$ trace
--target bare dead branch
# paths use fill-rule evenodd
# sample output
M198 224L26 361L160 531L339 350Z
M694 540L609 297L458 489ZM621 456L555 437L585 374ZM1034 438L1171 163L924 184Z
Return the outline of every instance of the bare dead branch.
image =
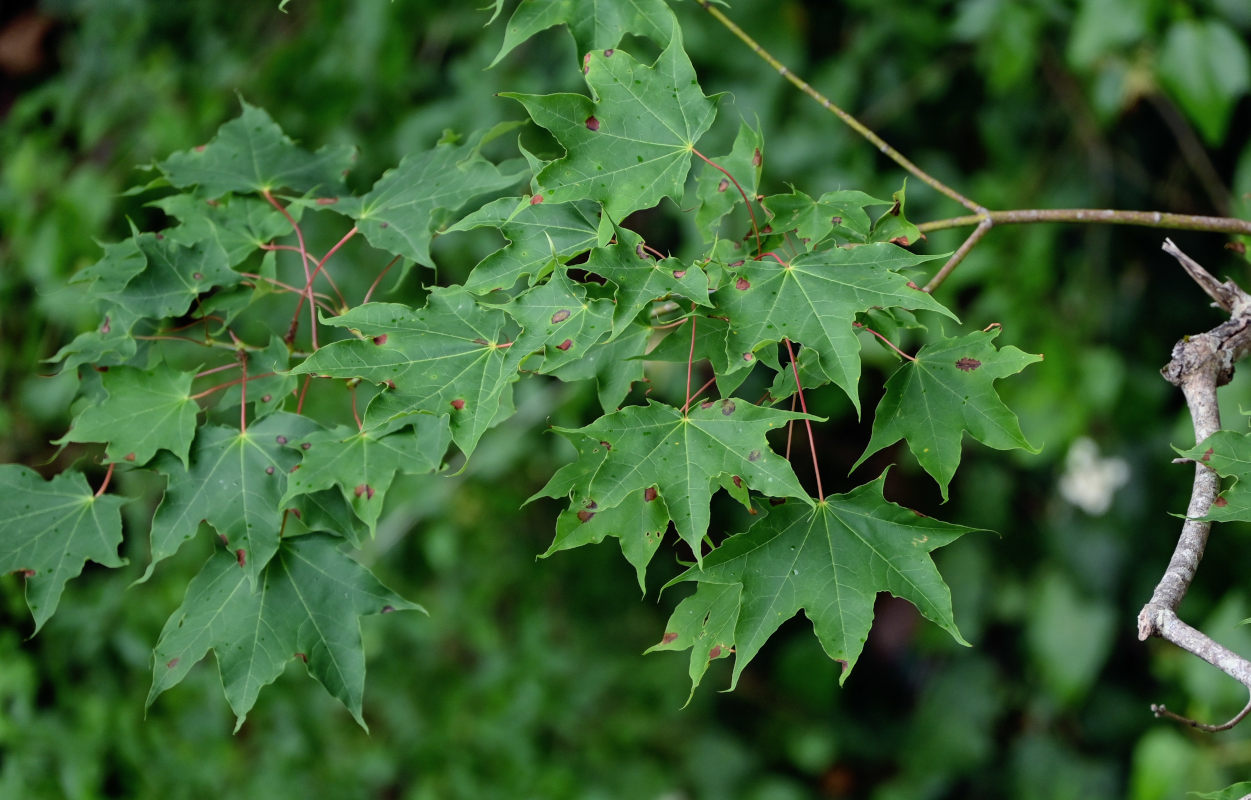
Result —
M1192 417L1197 445L1221 428L1216 389L1232 379L1234 363L1251 349L1251 296L1231 281L1219 282L1199 264L1183 253L1168 239L1162 249L1174 256L1217 305L1232 314L1230 319L1210 331L1182 339L1173 348L1171 360L1161 371L1166 380L1181 388ZM1201 562L1212 523L1204 520L1220 490L1219 476L1205 465L1196 462L1191 498L1176 548L1149 602L1143 607L1137 620L1140 640L1158 636L1205 660L1251 689L1251 660L1231 651L1181 620L1176 613ZM1212 726L1181 718L1160 706L1152 708L1159 715L1179 719L1201 730L1224 730L1240 722L1251 710L1251 705L1225 725Z

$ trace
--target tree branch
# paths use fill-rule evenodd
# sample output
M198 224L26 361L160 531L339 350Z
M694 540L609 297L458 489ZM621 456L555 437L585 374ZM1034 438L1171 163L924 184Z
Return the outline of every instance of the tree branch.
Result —
M1196 444L1201 443L1222 427L1215 389L1232 379L1234 363L1251 349L1251 296L1231 281L1220 282L1166 239L1163 249L1175 257L1218 306L1231 313L1231 319L1209 331L1182 339L1173 347L1172 358L1162 371L1164 378L1182 390L1193 420ZM1168 565L1151 598L1138 616L1139 639L1160 637L1203 659L1251 689L1251 661L1224 647L1180 619L1176 612L1192 581L1207 544L1211 523L1205 520L1221 486L1218 474L1196 461L1192 495L1179 539ZM1245 715L1245 711L1224 726L1207 726L1185 719L1196 728L1219 731L1239 722ZM1153 707L1158 716L1163 707Z

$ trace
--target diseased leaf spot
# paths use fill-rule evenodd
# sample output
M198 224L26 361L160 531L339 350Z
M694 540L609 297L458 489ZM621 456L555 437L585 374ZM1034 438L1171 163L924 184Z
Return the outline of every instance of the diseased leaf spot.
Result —
M288 437L281 435L276 435L276 442L281 445L285 445L288 441Z
M387 604L389 605L384 605L381 611L382 614L386 614L395 612L396 610L394 606Z
M586 504L585 503L585 508L592 510L598 509L598 504L593 500L588 500Z
M542 203L544 198L541 194L536 194L530 198L530 205L537 205Z
M843 220L841 216L833 216L831 219L831 223L836 226L841 224Z
M750 353L744 353L742 357L744 361L750 362L750 361L754 360L754 354Z
M671 643L677 639L679 635L677 632L666 632L662 638L661 643L662 645Z
M272 475L275 473L275 469L272 465L267 467L266 467L265 471L267 475Z
M383 229L385 229L389 227L389 223L384 221L380 223L379 227Z
M754 449L749 452L748 457L748 462L755 462L759 460L762 456L762 451L758 449Z
M465 406L465 400L460 398L456 398L451 401L451 406L456 410L463 410Z
M307 655L301 652L294 653L294 658L298 659L303 662L307 664L308 660Z
M648 487L644 492L644 498L645 502L651 502L655 500L658 495L657 489L653 486L654 487Z
M786 498L781 498L771 497L769 499L769 503L774 506L778 506L786 503Z
M473 342L481 346L488 346L489 342L482 338L475 338Z
M300 445L301 449L306 451L310 449L311 449L312 444L308 442L305 442Z
M700 409L706 410L710 408L714 405L714 401L705 401L700 404Z
M136 459L136 455L134 452L130 452L123 458L129 462L134 462Z
M645 260L647 256L646 252L644 248L643 243L640 242L635 249L636 256L641 260Z
M591 60L591 53L587 52L584 57L583 71L586 75L589 71Z
M744 290L749 289L751 285L749 281L742 277L738 277L735 284L736 289L740 290Z
M736 488L742 488L743 484L742 480L739 476L735 475L731 477Z
M759 168L762 164L762 156L761 152L759 148L755 148L752 159L752 165Z
M717 189L718 192L724 192L728 189L729 183L728 179L722 178L719 183Z
M262 402L269 403L272 399L272 395L267 393L261 397Z
M722 648L720 645L715 645L710 649L708 657L711 660L718 658L721 654Z
M676 270L672 273L675 279L682 279L685 275L687 271L685 270Z
M108 334L111 330L110 317L106 315L103 323L100 329L101 333Z
M612 57L615 51L613 48L608 48L603 51L604 57L607 58Z
M557 345L557 349L564 351L569 350L573 343L570 339L566 339L561 343Z
M167 669L173 670L178 664L180 660L178 657L176 657L169 660L166 664Z
M921 289L915 282L910 280L906 284L908 288L920 291Z
M36 576L36 570L28 568L24 568L14 571L19 575L24 578L30 578Z
M594 512L589 511L585 510L580 510L576 515L580 522L584 523L588 522L595 516Z
M1229 504L1225 497L1218 497L1214 502L1215 507L1225 507Z
M554 324L564 321L570 317L571 313L568 309L561 309L554 313L551 318L551 322Z
M336 204L338 202L338 198L330 197L322 197L324 198L319 198L315 201L318 205L325 206Z
M607 450L612 450L612 445L607 441L601 440L599 444Z
M1214 454L1214 448L1208 448L1202 456L1201 459L1202 462L1207 463L1212 455Z
M599 130L600 124L597 118L593 116L589 116L585 122L587 129L594 132Z
M732 415L736 409L735 403L731 400L722 400L721 413L726 416Z
M374 336L372 340L375 345L382 345L386 343L388 336L387 334L380 334L382 335Z
M238 566L242 567L246 566L247 557L246 552L244 549L241 548L236 550L235 554Z
M955 362L955 366L962 371L966 372L970 372L982 366L980 361L969 357L963 357Z
M202 273L198 272L193 272L193 279L197 281L201 281L204 277Z

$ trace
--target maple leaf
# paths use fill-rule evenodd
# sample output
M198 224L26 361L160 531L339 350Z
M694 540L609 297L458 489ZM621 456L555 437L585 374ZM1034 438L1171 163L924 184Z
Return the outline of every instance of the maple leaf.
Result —
M722 219L735 207L743 202L743 197L730 178L711 164L705 164L697 180L696 195L699 204L696 210L696 225L706 242L711 242L724 234L721 228ZM730 154L711 159L734 178L748 198L755 199L763 162L762 154L763 142L762 134L745 123L741 123Z
M565 202L581 199L599 200L611 221L619 222L631 212L656 205L665 197L681 200L695 142L710 128L715 114L715 99L704 96L682 45L679 29L674 26L670 42L651 67L641 64L623 50L592 51L586 65L586 81L595 99L577 94L532 95L501 93L522 103L536 123L550 131L566 150L566 155L543 168L536 178L544 202Z
M752 356L759 348L788 339L816 350L825 377L845 391L859 414L860 343L852 325L857 314L876 306L931 310L956 319L955 315L896 271L932 260L935 256L916 255L891 244L881 243L802 254L786 265L770 258L742 263L714 297L714 304L731 319L726 346L731 369L744 369L754 364Z
M1023 437L1017 417L1000 399L993 385L996 380L1014 374L1043 358L1009 346L997 350L991 341L999 334L999 327L939 341L922 347L913 360L903 362L888 380L876 411L871 439L865 451L853 466L853 470L873 454L904 437L921 466L938 482L945 503L949 484L960 462L963 432L993 448L1003 450L1022 449L1032 453L1040 452Z
M764 198L763 204L773 218L772 226L777 231L793 230L808 249L813 249L837 230L846 241L867 242L872 226L870 218L864 209L871 206L889 205L890 201L880 200L858 190L840 190L826 193L816 200L800 191Z
M635 324L610 340L598 343L585 352L580 359L568 362L556 368L543 367L543 372L567 382L595 379L597 388L597 397L605 414L618 410L634 383L645 379L643 358L652 333L648 326Z
M1234 478L1233 483L1221 492L1204 519L1219 521L1251 521L1251 436L1228 430L1220 430L1210 436L1201 443L1187 450L1178 449L1178 453L1210 468L1223 478Z
M584 353L610 333L614 304L609 299L588 299L585 287L571 280L563 269L555 272L547 282L524 292L499 307L515 319L523 330L513 344L510 358L517 364L531 353L541 350L544 357L540 372L548 372L581 359Z
M188 454L194 436L199 408L190 395L194 373L178 371L162 363L149 370L124 367L112 368L100 377L107 397L82 409L65 435L54 443L79 442L107 442L106 456L110 462L125 462L144 465L161 449L166 449L178 457L186 467Z
M739 398L703 402L685 415L677 408L652 401L646 406L629 406L579 429L553 428L579 446L579 461L563 467L535 497L571 497L570 508L585 522L593 518L599 508L615 508L632 495L645 495L651 488L653 497L663 497L680 537L698 554L709 523L709 500L723 476L735 476L748 487L769 496L807 498L788 462L771 451L764 435L789 421L806 415L755 406Z
M577 53L615 48L626 33L649 37L661 46L667 45L673 28L672 13L662 0L527 0L522 0L506 25L504 40L499 51L489 66L494 66L520 44L541 31L557 25L566 25L574 40ZM495 14L499 13L500 7L497 3Z
M246 431L218 426L202 426L195 437L189 469L175 463L157 461L157 471L168 475L168 487L154 517L151 530L152 550L150 563L140 581L148 580L158 562L172 555L197 532L201 521L206 521L224 537L242 572L254 582L277 550L284 511L281 504L290 471L299 461L299 456L284 445L312 431L316 424L304 416L277 412L251 425Z
M18 465L0 464L0 574L18 572L24 576L26 600L34 619L36 633L55 612L66 583L80 574L87 559L108 567L119 567L128 563L117 555L122 536L120 507L127 501L113 494L95 496L82 473L66 471L45 482L35 471Z
M342 341L323 346L291 371L295 374L310 374L341 378L357 378L395 387L374 400L387 406L390 415L420 411L437 415L450 415L454 442L469 455L484 432L498 420L502 408L511 407L511 385L519 376L504 341L508 318L503 311L478 304L461 286L431 290L426 306L419 311L400 304L370 303L355 307L344 314L324 320L326 324L357 330L363 338Z
M615 299L616 307L613 313L613 336L617 335L634 321L638 314L652 301L675 296L682 297L704 306L711 306L708 297L708 278L700 267L674 258L654 259L644 250L642 237L628 229L616 228L616 243L591 250L582 268L610 281L616 286Z
M744 533L731 536L704 558L701 567L692 567L669 582L666 587L685 581L699 581L698 593L673 612L658 650L698 645L701 649L692 653L691 676L696 686L708 661L733 650L735 658L730 689L773 632L802 609L813 624L816 635L828 657L844 664L839 683L845 682L861 652L871 627L875 595L882 590L912 602L923 615L947 631L956 641L967 645L955 625L949 592L929 554L974 529L929 518L884 500L885 472L874 481L810 507L791 503L776 507Z
M389 488L396 473L416 474L438 470L451 439L449 417L415 414L402 419L400 424L356 430L347 426L318 430L289 440L287 446L300 451L302 458L299 467L288 479L286 491L281 501L284 508L297 496L310 494L337 485L344 499L373 534Z
M542 277L552 266L585 251L595 243L598 237L595 205L588 202L561 203L533 202L525 199L501 198L468 215L447 229L447 233L482 228L496 228L510 243L489 255L475 266L464 285L469 292L478 293L510 288L521 278L531 276L535 279Z
M187 312L196 297L216 286L231 286L243 280L243 276L229 268L225 251L214 241L204 240L185 245L159 234L138 234L134 239L146 262L145 268L130 278L123 288L112 293L100 292L98 297L114 302L140 317L160 318L178 316Z
M428 249L433 236L455 219L456 213L477 197L514 185L524 176L521 172L507 172L481 155L480 146L500 130L498 126L491 131L479 133L461 146L445 139L428 151L406 155L397 167L384 173L369 193L359 197L343 197L329 209L357 220L357 226L372 246L428 266L434 266ZM514 123L505 123L503 128L512 127Z
M170 183L179 188L197 187L204 197L215 198L227 193L262 193L286 188L302 193L317 189L322 196L333 195L342 189L344 175L355 158L354 148L327 145L314 153L298 148L265 111L240 100L243 110L240 116L222 125L210 144L174 154L157 165Z
M237 718L236 733L253 706L261 688L275 681L293 658L304 662L309 673L348 708L354 719L368 731L362 716L365 660L361 639L359 616L402 610L425 610L382 585L374 575L342 552L337 539L325 535L313 534L286 539L253 588L230 553L217 551L189 584L185 598L163 628L153 654L153 681L147 700L148 708L161 693L179 683L210 648L215 651L225 695Z
M618 538L624 558L634 567L641 592L646 592L646 567L662 542L670 520L670 515L666 504L654 485L632 493L617 506L589 511L585 508L570 506L557 517L556 536L548 549L539 557L546 558L557 552L603 541L607 537Z
M917 227L907 220L904 214L904 210L906 199L906 178L900 190L892 194L892 203L888 211L875 221L869 236L869 241L876 242L892 242L905 246L914 244L923 237Z
M228 266L234 267L241 263L261 246L291 231L290 222L270 204L254 197L228 197L210 202L188 194L180 193L153 201L150 205L157 207L180 222L180 226L163 231L166 237L182 245L192 245L198 242L211 241L225 252ZM299 222L300 210L298 206L288 211Z

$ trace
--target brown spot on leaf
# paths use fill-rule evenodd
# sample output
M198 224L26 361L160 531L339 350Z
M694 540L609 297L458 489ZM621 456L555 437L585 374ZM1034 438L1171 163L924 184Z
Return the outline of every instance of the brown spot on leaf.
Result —
M302 450L306 451L310 449L311 449L312 444L308 442L303 442L300 446Z
M1215 507L1224 507L1228 505L1227 499L1223 497L1218 497L1214 502Z
M482 338L476 338L472 341L475 343L482 346L490 345L488 341Z
M732 415L736 409L736 404L731 400L727 399L722 401L721 413L726 416Z
M608 48L603 51L605 59L606 58L612 57L615 51L613 48Z
M899 236L891 239L890 242L903 247L907 247L910 243L910 239L906 236Z
M592 510L598 509L598 504L593 500L588 500L585 505L585 508Z
M200 272L193 272L193 279L197 281L203 280L204 275Z
M129 462L134 462L136 459L136 455L134 452L130 452L123 458Z
M278 435L275 437L278 444L283 445L288 442L288 438L282 435Z
M388 380L384 383L389 389L394 390L396 389L396 383L392 380Z
M585 124L588 130L594 132L599 130L600 124L599 120L595 116L590 116L585 120Z
M178 657L176 657L169 660L166 664L167 669L174 669L178 664L180 660Z
M612 450L612 445L607 441L601 440L599 444L607 450Z
M742 359L749 362L755 359L753 353L744 353Z
M955 362L955 366L963 372L970 372L977 369L981 366L981 361L969 357L962 357Z
M655 500L658 495L658 493L655 487L648 487L644 492L644 498L645 502L651 502Z
M769 497L769 503L774 506L778 506L786 503L786 498Z
M1202 456L1201 459L1202 462L1207 463L1212 455L1214 454L1214 448L1208 448Z
M553 324L561 322L569 318L572 313L567 309L561 309L554 313L550 319Z
M718 658L721 654L722 648L720 645L715 645L710 649L708 657L711 660Z
M15 570L15 573L19 575L24 578L30 578L36 576L36 572L34 569L26 568Z
M566 339L561 343L557 345L557 349L564 351L569 350L573 343L572 343L571 339Z
M272 465L267 467L266 467L265 471L267 475L272 475L275 473L275 469Z
M920 290L920 288L915 282L910 280L906 284L908 288L916 290Z
M705 401L700 403L700 408L705 410L711 408L715 402L711 401Z
M1246 251L1246 247L1244 243L1235 241L1225 243L1224 247L1233 252L1240 255L1245 255Z
M374 336L372 340L375 345L380 345L385 344L388 338L388 334L380 334L382 335Z
M365 493L366 488L366 484L363 483L356 486L354 490L355 496L359 498Z
M762 453L760 449L754 449L749 452L748 457L748 462L755 462L761 459Z
M389 222L384 221L382 222L381 222L379 227L383 229L385 229L389 227Z
M269 403L272 399L272 395L267 393L261 397L262 402Z
M745 290L750 288L751 284L744 277L738 277L735 283L735 288L739 290Z
M744 258L736 261L729 263L728 266L733 268L735 267L742 266L745 262Z
M752 165L759 168L762 164L762 156L761 152L759 148L755 148L752 159Z
M382 614L386 614L395 612L396 610L394 606L387 604L389 605L384 605L381 611Z
M536 194L530 198L530 205L534 205L541 204L544 198L541 194Z
M465 406L465 401L460 398L456 398L451 401L451 406L456 410L463 410Z
M685 270L676 270L672 273L675 279L682 279L685 275L687 271Z
M100 329L101 333L108 334L111 330L110 317L106 315Z
M576 515L580 522L585 523L590 521L594 516L594 512L584 510L580 510Z
M718 192L724 192L728 189L729 183L728 179L722 178L719 183L717 189Z
M246 566L247 555L244 549L241 548L236 550L235 554L237 562L240 567Z
M637 257L642 260L645 260L647 256L643 243L636 244L635 252Z
M677 639L679 635L677 632L666 632L662 638L661 644L667 644L671 643Z
M336 204L338 202L338 198L334 197L322 197L324 198L319 198L315 201L318 205L325 206Z
M731 477L736 488L742 488L743 483L740 476L735 475Z
M307 664L308 660L307 655L302 652L298 652L294 654L294 657Z
M199 145L194 148L195 152L200 153L204 152L206 148L206 145Z
M584 57L583 70L584 74L588 74L589 70L591 58L591 53L587 52Z
M841 216L832 216L831 219L831 223L836 226L841 224L843 220Z

